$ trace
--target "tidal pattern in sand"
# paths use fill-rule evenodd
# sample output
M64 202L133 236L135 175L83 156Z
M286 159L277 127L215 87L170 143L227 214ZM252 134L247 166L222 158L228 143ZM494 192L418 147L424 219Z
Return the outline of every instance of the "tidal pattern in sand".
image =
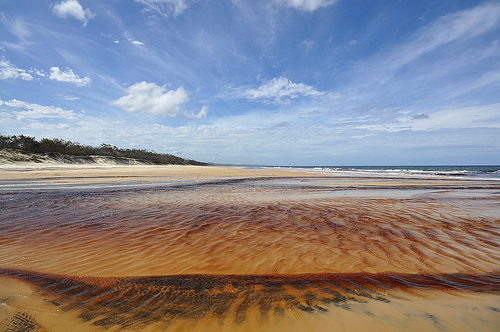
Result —
M65 331L69 329L90 330L249 330L326 331L349 330L461 330L494 331L500 322L500 193L498 187L445 187L415 186L411 188L378 186L364 187L333 185L326 178L235 180L149 188L9 193L0 195L0 329Z

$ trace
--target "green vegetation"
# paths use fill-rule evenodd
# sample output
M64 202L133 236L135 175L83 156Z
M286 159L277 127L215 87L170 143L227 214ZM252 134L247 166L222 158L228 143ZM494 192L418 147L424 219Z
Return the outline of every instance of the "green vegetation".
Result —
M56 138L52 139L44 138L38 141L34 138L29 136L21 135L5 136L0 134L0 149L9 149L25 153L42 154L46 154L52 157L65 156L77 156L81 157L92 156L99 156L115 158L126 158L135 159L141 162L153 164L201 165L208 165L204 163L192 160L186 159L169 154L162 154L142 149L124 149L118 148L109 144L102 144L98 147L94 147Z

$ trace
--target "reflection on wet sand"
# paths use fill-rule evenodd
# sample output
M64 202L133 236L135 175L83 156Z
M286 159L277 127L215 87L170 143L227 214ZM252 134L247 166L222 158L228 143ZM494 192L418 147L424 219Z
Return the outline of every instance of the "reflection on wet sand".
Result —
M98 329L185 330L232 330L237 326L238 330L328 330L334 326L339 330L360 329L369 325L371 330L408 328L412 329L457 330L457 317L466 315L466 329L494 330L500 316L500 252L499 189L492 185L451 187L414 186L410 189L381 186L359 187L330 185L327 179L296 179L259 179L243 181L215 181L203 184L147 188L14 193L1 195L0 250L0 299L5 306L0 311L0 328L15 330L63 330L69 326L92 330Z

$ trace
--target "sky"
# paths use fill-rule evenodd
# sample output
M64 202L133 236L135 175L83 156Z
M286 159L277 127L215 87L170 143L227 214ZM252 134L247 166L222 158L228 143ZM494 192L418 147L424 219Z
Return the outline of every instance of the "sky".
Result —
M0 135L28 135L37 138L57 138L94 146L106 143L122 148L146 149L206 162L227 164L317 166L354 165L500 165L500 1L284 0L0 0Z

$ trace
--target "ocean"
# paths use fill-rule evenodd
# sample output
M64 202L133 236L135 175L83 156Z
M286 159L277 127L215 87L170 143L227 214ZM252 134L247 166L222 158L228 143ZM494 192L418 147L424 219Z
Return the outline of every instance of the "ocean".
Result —
M300 170L307 172L322 173L326 175L345 176L383 177L399 177L404 178L411 177L415 178L436 177L453 177L465 179L496 179L500 180L500 166L496 165L454 166L444 166L439 166L262 166L262 168Z

